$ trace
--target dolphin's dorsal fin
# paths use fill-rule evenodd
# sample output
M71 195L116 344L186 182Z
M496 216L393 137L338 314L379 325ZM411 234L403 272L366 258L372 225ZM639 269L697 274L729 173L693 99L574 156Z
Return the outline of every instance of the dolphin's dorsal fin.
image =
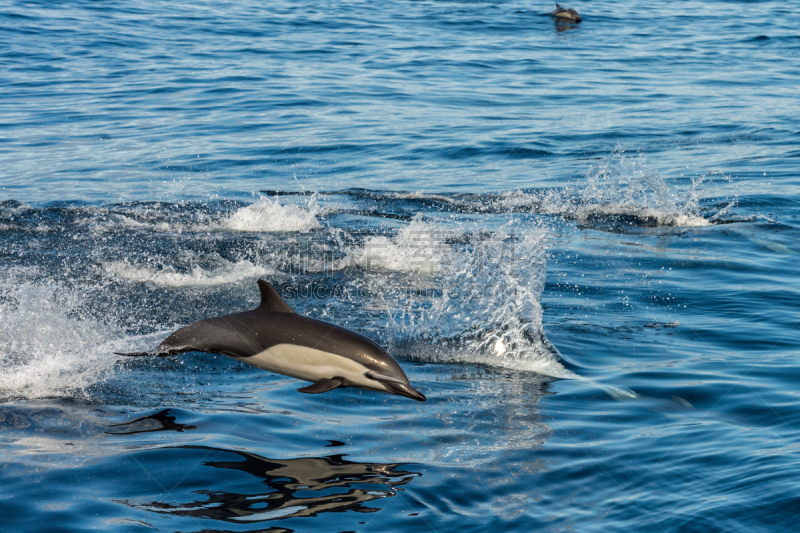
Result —
M261 302L258 309L263 311L289 313L294 313L290 306L286 303L272 286L264 280L257 280L261 295Z

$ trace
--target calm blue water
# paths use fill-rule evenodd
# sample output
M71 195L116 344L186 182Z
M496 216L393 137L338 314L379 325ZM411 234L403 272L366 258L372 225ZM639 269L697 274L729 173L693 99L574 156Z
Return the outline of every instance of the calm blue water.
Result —
M569 4L584 16L580 26L555 25L549 3L503 2L244 2L6 2L0 10L0 530L16 531L377 531L788 531L800 520L800 284L800 97L800 14L783 2L580 2ZM150 349L180 325L256 306L258 278L272 282L298 312L350 327L378 340L395 355L427 403L348 388L313 396L296 392L304 383L210 354L127 360L112 352Z

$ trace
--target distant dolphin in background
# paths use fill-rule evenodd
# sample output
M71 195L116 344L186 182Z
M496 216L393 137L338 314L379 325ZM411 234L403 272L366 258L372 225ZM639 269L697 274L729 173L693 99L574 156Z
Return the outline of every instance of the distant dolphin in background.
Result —
M198 321L176 331L160 344L153 352L116 353L125 356L169 356L192 351L222 354L276 373L312 382L313 384L297 389L301 392L315 394L342 387L360 388L404 396L423 402L427 398L412 387L398 363L373 341L357 333L329 323L295 314L270 284L263 280L258 280L261 296L261 304L254 310Z
M580 23L582 20L579 14L573 9L564 8L556 3L556 9L550 14L556 18L556 22L569 22Z

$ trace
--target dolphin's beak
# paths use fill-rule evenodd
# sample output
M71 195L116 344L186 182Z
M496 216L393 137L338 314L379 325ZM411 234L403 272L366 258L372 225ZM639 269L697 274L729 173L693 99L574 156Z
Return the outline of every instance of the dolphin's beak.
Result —
M388 382L384 382L384 384L392 393L410 398L419 401L426 401L426 397L421 393L409 385L401 383Z

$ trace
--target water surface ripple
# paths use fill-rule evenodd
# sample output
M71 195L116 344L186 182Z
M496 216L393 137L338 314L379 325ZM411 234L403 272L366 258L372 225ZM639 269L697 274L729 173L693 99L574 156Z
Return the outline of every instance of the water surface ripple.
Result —
M789 531L800 520L798 363L800 198L799 159L800 14L779 1L735 2L580 1L581 25L557 25L548 14L555 6L516 1L284 2L10 1L0 11L0 508L3 531L470 531ZM256 279L273 282L297 312L340 324L375 338L395 355L427 403L347 388L313 396L296 392L303 383L209 354L124 360L113 353L151 348L178 326L256 306Z

